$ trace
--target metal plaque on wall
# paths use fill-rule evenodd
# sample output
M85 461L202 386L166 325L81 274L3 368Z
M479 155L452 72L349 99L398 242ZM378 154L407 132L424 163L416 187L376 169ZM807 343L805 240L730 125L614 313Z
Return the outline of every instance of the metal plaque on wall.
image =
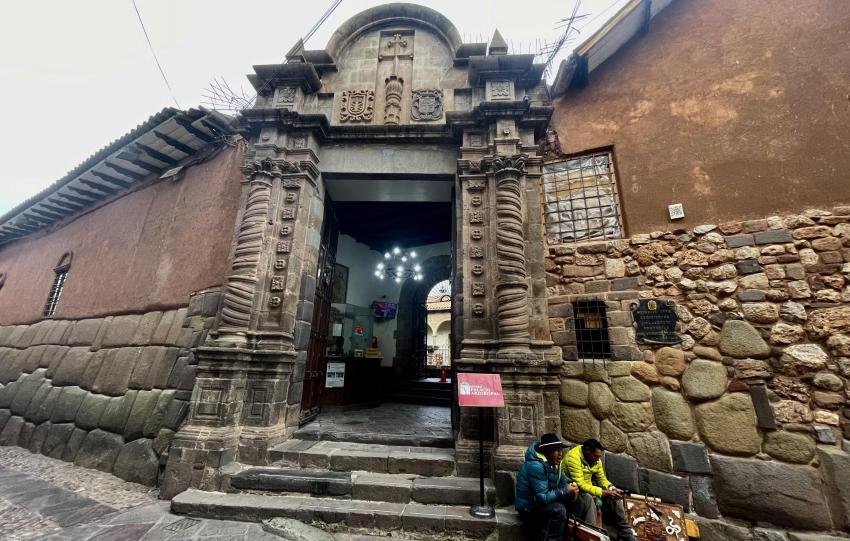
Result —
M642 299L637 303L632 303L631 308L636 329L636 341L641 344L671 345L680 343L683 339L676 334L676 324L678 319L673 302L657 299Z

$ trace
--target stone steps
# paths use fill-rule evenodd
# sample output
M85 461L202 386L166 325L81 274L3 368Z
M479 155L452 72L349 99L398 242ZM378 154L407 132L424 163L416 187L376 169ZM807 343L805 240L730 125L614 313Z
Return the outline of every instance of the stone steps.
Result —
M438 505L414 503L401 503L286 495L228 494L190 489L174 497L171 502L171 512L198 517L212 517L231 520L258 521L275 517L289 517L309 523L314 520L330 523L341 523L344 527L377 529L386 532L397 530L421 533L441 533L449 531L476 538L484 538L499 529L499 539L516 539L517 521L515 512L499 510L494 519L478 519L469 515L469 506Z
M313 469L322 469L340 472L362 471L376 473L405 474L414 474L429 477L440 477L453 475L455 469L454 450L434 447L389 445L331 441L319 441L292 439L270 450L270 456L275 465Z
M454 448L454 441L450 434L445 436L420 435L416 434L391 434L357 431L342 431L338 429L324 430L316 423L311 423L295 431L293 438L302 440L319 441L333 441L368 444L380 444L416 447L433 447L449 449Z
M479 480L475 478L447 477L422 477L410 474L393 474L362 472L341 472L322 470L267 467L250 467L230 477L230 485L233 489L242 490L309 494L315 496L329 496L346 497L360 500L399 503L412 503L458 505L470 506L479 502ZM489 502L495 502L495 489L489 478L485 483L485 491Z

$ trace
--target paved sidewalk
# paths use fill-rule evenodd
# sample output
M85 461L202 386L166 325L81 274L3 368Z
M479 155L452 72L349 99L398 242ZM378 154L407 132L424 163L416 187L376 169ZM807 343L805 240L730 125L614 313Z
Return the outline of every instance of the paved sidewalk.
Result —
M259 524L183 517L169 513L169 502L158 501L156 489L124 481L106 473L79 467L16 447L0 447L0 539L12 541L36 539L63 540L95 540L112 541L208 539L217 541L234 540L280 541L279 537L263 532Z

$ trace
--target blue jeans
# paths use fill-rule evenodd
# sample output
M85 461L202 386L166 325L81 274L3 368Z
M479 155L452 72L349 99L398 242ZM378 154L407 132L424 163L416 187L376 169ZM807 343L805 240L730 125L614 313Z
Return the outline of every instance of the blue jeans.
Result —
M542 506L536 506L519 512L520 518L529 525L533 532L534 539L541 541L562 541L563 535L567 520L567 511L564 504L559 502L555 502Z

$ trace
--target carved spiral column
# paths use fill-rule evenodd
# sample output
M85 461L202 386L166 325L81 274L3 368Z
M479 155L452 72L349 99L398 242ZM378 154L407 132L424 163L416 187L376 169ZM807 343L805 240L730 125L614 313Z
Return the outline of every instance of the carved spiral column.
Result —
M269 159L262 162L254 163L243 168L243 172L250 183L245 208L239 228L230 274L227 278L221 313L219 332L221 336L242 334L249 328L258 278L259 263L263 244L264 235L269 213L273 178L282 174L278 166Z
M509 157L496 157L491 163L496 182L496 215L497 219L496 240L497 267L499 275L496 293L500 349L515 349L528 350L530 338L529 329L529 309L524 230L523 226L524 212L522 201L520 179L523 174L526 158L525 154Z

